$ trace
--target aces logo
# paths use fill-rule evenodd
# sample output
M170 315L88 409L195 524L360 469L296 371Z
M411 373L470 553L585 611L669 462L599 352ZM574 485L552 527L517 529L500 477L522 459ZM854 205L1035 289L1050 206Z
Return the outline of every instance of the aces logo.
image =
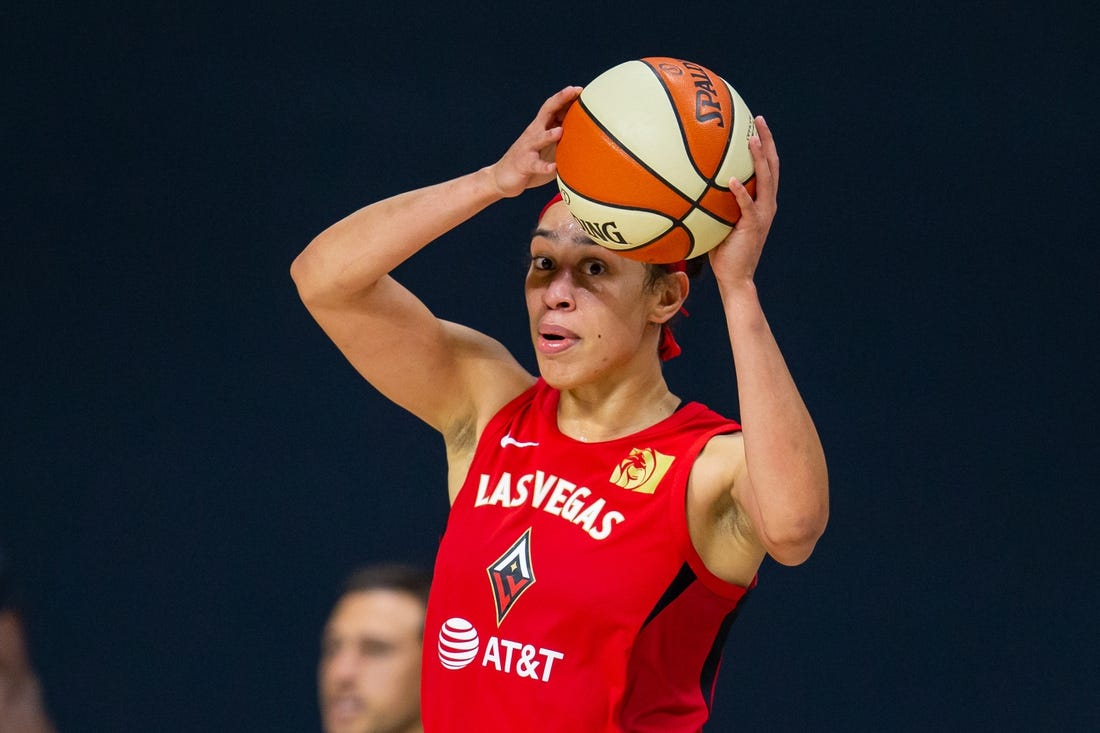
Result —
M532 586L536 580L532 569L530 548L531 528L528 528L504 554L487 569L496 608L496 619L498 627L520 596Z
M442 668L456 672L468 668L489 670L545 683L550 681L556 663L565 659L565 653L540 644L490 635L486 638L482 637L472 623L464 618L455 615L444 622L438 634L438 656ZM531 528L528 528L487 570L496 608L497 627L517 601L536 581L531 564Z
M611 483L624 489L638 493L653 494L674 461L674 456L665 455L651 448L640 449L635 448L630 453L614 470L610 479Z

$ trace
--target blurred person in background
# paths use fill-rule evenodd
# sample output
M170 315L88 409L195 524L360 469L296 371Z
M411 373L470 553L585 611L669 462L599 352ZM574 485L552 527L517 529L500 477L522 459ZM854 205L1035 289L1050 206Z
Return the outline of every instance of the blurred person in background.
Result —
M358 569L349 576L324 628L318 672L319 699L323 729L327 733L422 733L420 706L421 655L425 614L431 579L427 572L417 567L401 564L377 564Z
M23 613L17 599L14 580L9 561L0 548L0 733L56 733L44 702L42 690L29 653Z

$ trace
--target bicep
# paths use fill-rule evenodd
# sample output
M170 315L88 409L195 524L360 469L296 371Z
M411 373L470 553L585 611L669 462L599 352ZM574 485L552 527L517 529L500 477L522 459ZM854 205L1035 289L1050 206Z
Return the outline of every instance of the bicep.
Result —
M709 441L694 463L689 481L687 506L689 533L696 550L710 571L724 580L744 586L750 583L766 553L754 529L752 500L741 432L716 436Z
M726 523L736 542L769 555L778 562L787 565L800 564L807 556L818 536L812 537L809 544L798 534L788 528L798 527L801 505L797 487L769 484L763 486L750 469L750 461L743 433L713 439L707 450L717 446L716 463L722 466L723 479L714 485L713 506L729 505L732 521Z
M477 417L481 405L504 402L495 393L518 392L530 377L500 343L472 329L438 319L420 300L390 276L378 281L356 305L330 309L320 305L309 309L314 318L355 369L383 395L444 434L451 425Z

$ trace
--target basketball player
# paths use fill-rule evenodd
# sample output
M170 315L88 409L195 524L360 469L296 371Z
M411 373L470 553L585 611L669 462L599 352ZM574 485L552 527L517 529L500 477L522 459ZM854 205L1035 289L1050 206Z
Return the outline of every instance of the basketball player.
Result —
M318 689L324 733L422 733L419 692L424 618L431 576L415 567L399 564L381 564L365 567L351 574L325 626L318 672Z
M369 205L324 230L296 259L291 272L306 307L358 371L383 394L440 432L448 459L451 512L438 554L427 618L422 691L425 731L698 731L707 718L720 654L731 620L767 554L786 566L805 562L825 528L828 511L826 463L816 430L766 321L754 284L755 269L776 210L779 162L771 131L761 117L750 143L757 185L755 199L735 180L729 184L744 214L727 239L707 255L722 299L744 427L668 390L660 362L678 351L666 325L688 296L689 280L682 266L660 267L629 260L592 243L561 201L552 201L537 220L524 292L539 375L529 374L502 344L484 334L436 316L389 273L431 242L494 203L551 181L563 115L581 89L569 86L548 99L503 157L478 171ZM492 267L507 244L472 242L467 255Z

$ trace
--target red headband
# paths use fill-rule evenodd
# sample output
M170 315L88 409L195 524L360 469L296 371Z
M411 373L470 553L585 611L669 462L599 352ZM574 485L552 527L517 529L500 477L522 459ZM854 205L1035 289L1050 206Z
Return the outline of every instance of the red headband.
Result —
M681 354L682 350L674 337L670 326L667 322L661 325L661 332L658 350L659 356L662 361L667 361ZM563 200L560 190L543 206L536 221L540 221L551 206ZM667 272L686 272L686 260L680 260L675 262L662 265ZM681 308L681 312L686 316L688 315L686 310Z
M536 221L541 221L548 209L557 202L563 201L563 197L559 190L544 206L543 206Z

